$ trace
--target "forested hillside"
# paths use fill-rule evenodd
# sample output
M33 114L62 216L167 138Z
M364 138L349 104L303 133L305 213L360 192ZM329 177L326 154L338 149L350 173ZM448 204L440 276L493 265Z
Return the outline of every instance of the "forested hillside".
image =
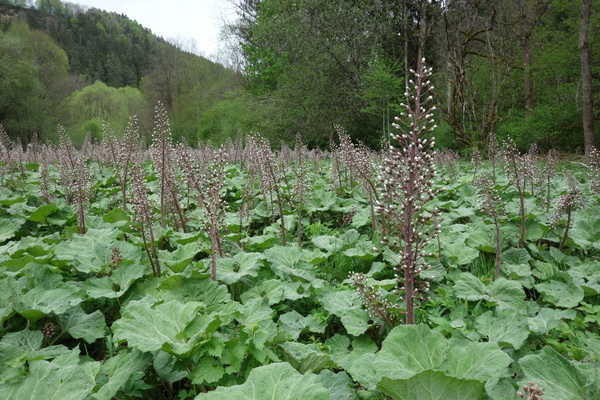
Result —
M235 88L239 80L234 72L164 40L126 16L54 0L36 2L35 7L27 5L31 2L0 1L0 121L11 137L18 138L27 143L37 134L43 139L55 139L58 124L64 125L78 144L89 132L93 139L101 139L103 121L109 122L113 130L122 131L129 117L137 114L147 135L152 121L152 110L157 101L163 102L173 117L175 137L184 138L192 143L196 142L200 119L206 111L216 104L223 94Z
M122 131L130 114L138 114L144 136L149 137L153 107L161 100L170 114L175 140L224 142L225 138L256 131L269 138L276 147L281 139L291 144L298 133L312 147L329 147L334 125L342 125L354 139L379 149L400 109L409 72L423 56L433 68L433 94L437 103L437 145L463 151L486 147L492 133L502 141L511 137L522 150L535 143L542 150L554 149L581 153L594 146L600 52L593 44L600 35L599 0L399 0L230 0L239 17L224 28L237 51L237 73L156 37L152 32L125 16L54 0L9 0L0 0L0 120L11 137L27 142L37 133L42 139L55 139L58 123L80 144L87 133L100 140L104 120L118 133Z

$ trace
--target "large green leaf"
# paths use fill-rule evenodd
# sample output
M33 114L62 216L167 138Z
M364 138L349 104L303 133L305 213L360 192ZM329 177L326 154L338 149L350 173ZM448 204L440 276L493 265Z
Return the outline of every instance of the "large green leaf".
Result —
M328 235L324 235L322 236L312 237L311 241L314 245L328 252L332 252L339 251L345 244L343 240L337 237Z
M244 384L230 387L219 387L214 391L198 395L195 400L289 400L331 400L329 390L325 389L317 375L310 373L303 375L299 373L288 363L275 363L253 369Z
M304 331L323 333L327 327L326 321L319 321L312 315L303 316L296 311L294 310L281 315L278 322L280 329L288 334L291 339L296 340Z
M325 369L319 373L319 377L324 387L331 391L331 400L342 399L354 399L353 391L354 383L348 374L344 371L335 373L329 369Z
M579 211L575 216L572 227L569 232L570 238L580 247L585 250L600 250L600 218L597 217L600 215L600 209L597 207L589 207Z
M378 349L377 344L365 335L357 337L352 340L346 336L337 334L326 341L328 353L333 361L342 368L348 370L357 359L367 354L373 355Z
M281 266L287 266L285 267L295 268L302 259L302 249L296 246L273 246L265 251L264 254L268 262L272 263L274 268Z
M77 289L66 285L65 286L52 289L47 289L41 286L37 286L15 300L14 305L14 310L32 322L34 322L46 315L51 313L60 314L81 303L84 299L78 293Z
M150 353L145 353L135 350L130 351L126 350L121 352L115 356L108 359L102 366L101 373L106 375L108 379L97 392L92 395L92 399L97 400L109 400L113 399L117 392L123 388L133 374L145 371L151 358Z
M52 359L56 357L70 353L70 350L62 345L42 347L43 343L43 333L40 331L33 331L26 329L24 330L5 334L0 343L0 383L13 379L26 373L28 363L33 360Z
M488 300L491 298L487 293L487 289L486 287L479 278L470 273L464 272L459 275L455 280L454 290L458 298L471 301Z
M474 301L492 301L497 303L499 308L518 309L525 299L525 294L523 290L522 285L518 282L501 278L495 281L490 285L486 287L480 279L470 273L465 272L460 274L455 280L454 290L458 298Z
M239 307L239 311L240 315L236 317L237 321L242 325L242 331L248 334L252 339L252 344L258 349L262 351L265 347L278 333L277 326L273 321L273 317L275 313L268 304L267 299L252 299Z
M490 342L494 342L503 345L509 345L518 350L523 345L529 334L529 329L527 323L527 318L512 310L503 310L501 311L487 311L476 319L475 323L475 327L478 332L487 337Z
M584 298L584 289L573 283L567 283L559 281L550 281L548 282L543 282L535 285L535 287L543 296L544 300L558 307L573 308L577 306Z
M402 325L393 329L383 342L381 350L376 354L366 354L355 360L348 370L352 377L364 386L372 389L384 377L395 379L406 379L428 369L438 369L447 356L448 342L441 333L432 330L424 325Z
M459 265L464 265L468 264L472 262L479 257L479 251L466 245L464 237L452 242L448 244L444 244L442 248L444 255L453 263Z
M122 317L113 323L114 340L121 342L125 341L132 347L144 351L152 352L160 349L176 355L186 355L197 345L202 338L203 330L217 317L204 315L199 312L204 304L197 302L182 303L176 300L171 300L167 302L155 305L146 298L140 301L132 302L123 310ZM193 322L199 322L197 327ZM190 331L191 326L195 327Z
M297 370L303 374L309 371L317 373L326 368L334 368L335 365L327 354L323 353L316 345L293 342L285 342L279 346L284 350L284 351L287 356L286 360Z
M380 253L374 249L374 243L368 240L359 240L353 247L349 248L342 253L345 255L351 257L356 258L367 261L371 261L375 259Z
M576 316L576 310L562 310L547 308L541 308L537 315L528 319L528 325L530 330L535 333L542 334L546 334L553 329L559 326L563 319L573 320Z
M496 375L507 373L507 367L512 363L512 358L506 353L499 349L498 345L493 343L484 343L472 342L464 346L455 345L450 347L446 359L441 368L450 375L456 377L484 382Z
M370 326L369 322L370 318L367 312L361 306L361 301L356 292L352 290L342 290L344 291L333 292L323 295L320 299L325 309L332 314L337 315L341 320L348 333L358 336L364 333Z
M70 334L73 338L82 339L89 343L93 343L97 339L104 337L106 332L106 325L104 315L98 310L90 314L86 314L82 308L77 306L58 317L62 329Z
M0 398L4 399L27 400L84 400L88 399L95 385L94 374L100 367L100 363L87 363L86 367L79 366L71 356L65 359L58 358L51 362L43 360L34 360L29 362L29 373L21 380L13 380L11 384L0 386Z
M504 263L515 265L527 264L531 260L531 256L529 254L526 249L520 248L515 248L513 247L503 252L501 258Z
M198 243L194 242L183 245L179 245L174 251L162 250L158 250L159 258L159 262L176 273L181 273L194 258L200 250Z
M0 221L0 243L5 241L14 237L24 221L20 222L20 220L1 218Z
M481 381L461 379L449 376L443 372L426 370L415 375L407 379L397 379L383 378L381 382L376 386L378 390L390 396L395 400L480 400L484 398L484 385Z
M136 263L126 263L123 265L119 265L117 269L113 271L111 275L99 278L95 277L86 280L82 285L82 289L86 291L88 295L93 298L117 298L123 295L137 279L141 278L149 268L143 264L138 262Z
M533 354L525 356L519 360L525 379L521 383L521 385L531 381L545 389L544 400L589 399L598 399L600 395L597 391L591 392L586 386L586 380L572 363L553 349L549 347L545 347L537 354Z
M112 267L112 257L114 247L119 250L121 258L125 260L136 261L140 260L142 254L140 248L128 242L116 240L121 233L120 229L90 229L83 235L76 235L70 242L64 241L55 246L56 259L64 260L79 271L85 273L93 273L104 272L108 270Z
M246 277L256 277L261 266L260 261L266 257L260 253L238 253L232 258L222 258L217 261L217 276L218 280L226 284L232 284L237 282Z
M520 282L503 278L499 278L487 287L487 291L492 301L496 302L498 305L497 309L520 309L526 297L522 284Z

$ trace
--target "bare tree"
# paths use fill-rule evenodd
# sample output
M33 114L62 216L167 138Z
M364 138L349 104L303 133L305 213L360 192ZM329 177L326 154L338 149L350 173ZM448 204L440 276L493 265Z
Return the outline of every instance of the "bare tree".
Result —
M592 0L583 0L581 11L581 22L579 36L579 51L581 63L581 73L582 89L583 107L582 112L585 153L587 155L591 154L595 146L594 119L592 78L590 45L589 41L590 19L592 12Z

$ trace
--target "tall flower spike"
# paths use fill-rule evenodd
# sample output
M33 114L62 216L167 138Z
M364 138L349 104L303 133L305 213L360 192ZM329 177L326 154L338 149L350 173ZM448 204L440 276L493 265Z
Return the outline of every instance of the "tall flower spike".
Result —
M407 95L407 103L403 105L406 111L406 119L395 118L399 122L393 126L401 132L390 135L396 146L391 146L384 154L378 175L381 196L375 211L386 220L389 227L389 233L384 242L396 254L395 269L398 281L397 286L399 291L403 291L406 309L406 324L415 323L414 314L415 302L421 293L425 294L429 282L420 279L419 273L429 267L425 259L425 248L429 242L439 234L439 225L431 221L439 215L437 210L426 212L424 206L438 194L433 188L433 180L436 174L433 158L435 140L425 138L435 127L433 115L435 108L431 103L429 80L431 72L422 61L414 74L413 86Z

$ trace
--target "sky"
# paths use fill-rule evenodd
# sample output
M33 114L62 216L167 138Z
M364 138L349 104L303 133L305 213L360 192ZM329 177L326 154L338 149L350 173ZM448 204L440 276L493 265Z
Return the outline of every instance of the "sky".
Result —
M143 26L150 29L154 34L172 42L188 45L191 43L195 45L195 53L202 55L213 60L218 58L219 46L219 35L224 19L233 19L233 8L229 0L93 0L69 0L68 2L96 8L125 15L129 18L136 21ZM182 46L186 50L193 50L188 47Z

